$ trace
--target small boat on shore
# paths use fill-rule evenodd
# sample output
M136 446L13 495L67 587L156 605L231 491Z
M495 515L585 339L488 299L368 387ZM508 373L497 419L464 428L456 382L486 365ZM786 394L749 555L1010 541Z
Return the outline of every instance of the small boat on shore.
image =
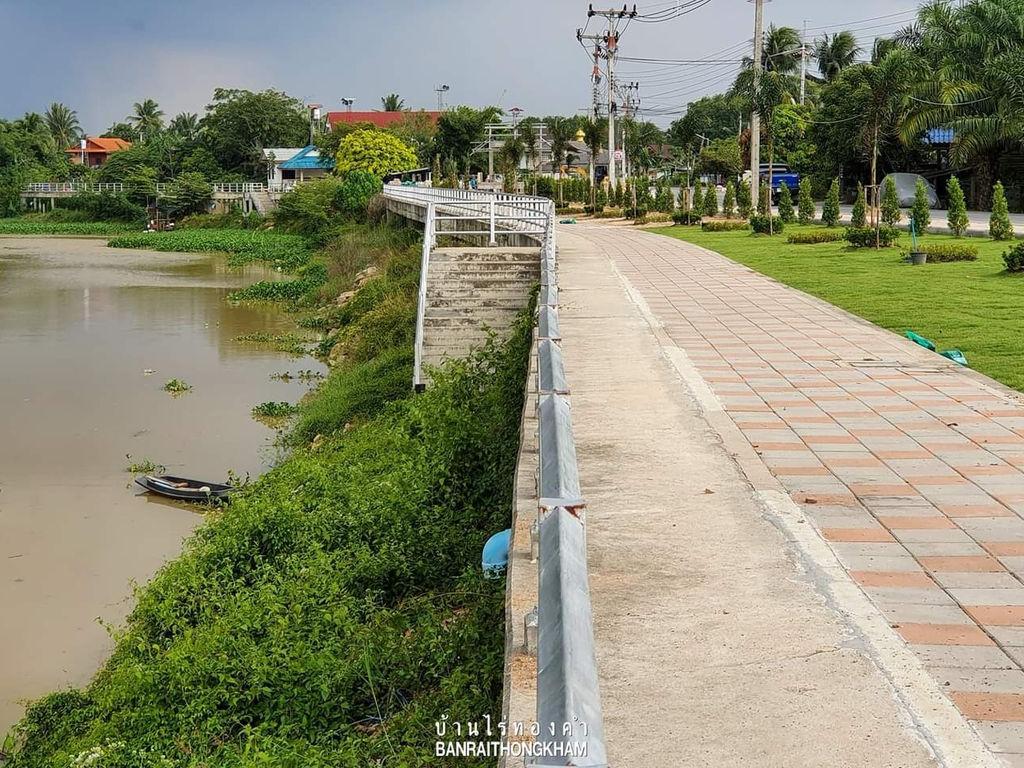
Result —
M174 499L199 502L210 502L225 499L233 489L231 485L196 480L166 475L159 476L148 475L135 478L135 482L147 490Z

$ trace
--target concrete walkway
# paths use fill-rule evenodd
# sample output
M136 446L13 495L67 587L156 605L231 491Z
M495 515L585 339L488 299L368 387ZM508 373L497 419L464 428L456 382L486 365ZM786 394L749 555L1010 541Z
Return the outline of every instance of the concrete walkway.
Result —
M563 340L587 511L592 593L610 762L617 766L1024 766L1024 496L1024 405L1020 397L909 342L715 254L675 240L624 228L583 224L559 229Z

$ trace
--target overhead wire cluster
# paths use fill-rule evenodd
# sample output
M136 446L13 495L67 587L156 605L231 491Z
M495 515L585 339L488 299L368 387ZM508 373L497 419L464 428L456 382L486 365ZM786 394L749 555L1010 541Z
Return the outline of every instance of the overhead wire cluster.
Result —
M709 54L692 58L662 58L646 56L618 56L617 60L623 64L624 76L641 80L644 87L655 89L644 93L646 101L643 112L650 117L659 116L667 117L685 114L690 98L732 83L749 59L749 51L753 39L748 38ZM910 8L861 19L806 27L806 32L820 35L847 30L854 34L865 53L869 53L875 38L894 33L916 19L917 8ZM636 15L635 21L667 21L694 11L708 4L711 0L689 0L689 2L666 3ZM799 53L801 48L769 55L779 56ZM809 48L813 42L809 39L804 42Z

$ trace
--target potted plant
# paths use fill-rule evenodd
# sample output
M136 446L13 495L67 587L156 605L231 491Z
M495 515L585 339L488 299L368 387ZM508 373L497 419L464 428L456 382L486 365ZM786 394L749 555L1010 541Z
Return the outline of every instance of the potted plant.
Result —
M927 253L919 250L916 235L916 229L914 219L911 217L910 226L912 245L909 255L909 260L912 265L922 265L926 263L927 259Z

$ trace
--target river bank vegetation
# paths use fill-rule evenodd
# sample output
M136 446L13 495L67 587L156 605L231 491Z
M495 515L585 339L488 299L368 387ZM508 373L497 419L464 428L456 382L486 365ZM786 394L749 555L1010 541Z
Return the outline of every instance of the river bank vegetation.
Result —
M137 592L137 606L116 636L116 651L89 686L52 694L33 704L14 734L14 768L89 765L98 768L177 766L285 766L446 765L433 756L434 722L444 714L461 721L500 717L504 584L480 575L479 554L486 537L508 525L530 326L526 315L507 344L492 344L469 360L449 364L426 394L411 397L412 342L418 265L417 233L379 223L332 220L326 247L301 249L305 236L232 230L189 230L146 237L145 247L197 250L214 243L240 260L255 257L273 262L281 248L289 270L319 269L320 281L289 300L322 335L321 352L332 354L333 369L314 395L297 406L289 456L207 521L187 544L183 554ZM188 240L200 232L212 234L212 240Z

